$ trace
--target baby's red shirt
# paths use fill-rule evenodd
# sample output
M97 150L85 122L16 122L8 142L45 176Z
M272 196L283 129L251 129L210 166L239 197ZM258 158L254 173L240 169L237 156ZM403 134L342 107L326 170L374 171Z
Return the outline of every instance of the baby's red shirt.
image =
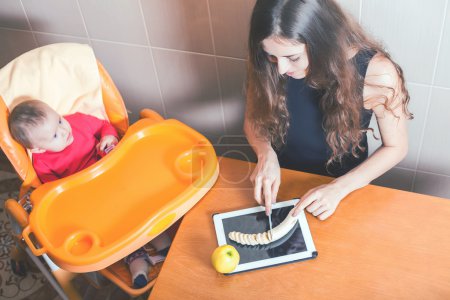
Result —
M42 183L53 181L71 175L88 167L96 162L100 158L95 147L103 137L107 135L112 135L118 138L118 134L112 125L108 121L102 120L92 116L81 113L63 116L69 123L72 129L73 141L70 145L60 152L54 152L48 151L41 153L32 153L33 166L38 176Z

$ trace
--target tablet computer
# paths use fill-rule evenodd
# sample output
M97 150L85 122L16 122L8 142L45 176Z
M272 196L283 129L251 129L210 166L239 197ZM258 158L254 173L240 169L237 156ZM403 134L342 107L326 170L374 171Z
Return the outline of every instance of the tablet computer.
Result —
M240 260L239 264L234 271L227 274L234 274L246 271L257 269L314 258L318 255L314 245L313 241L305 215L303 210L298 216L298 221L294 227L282 238L272 243L261 245L252 246L239 244L229 239L228 234L233 231L245 233L261 233L269 230L269 222L264 207L260 206L251 208L217 214L213 216L214 225L219 246L227 244L234 246L240 254ZM293 199L288 201L280 202L273 204L272 209L272 224L274 228L281 223L299 200L300 199Z

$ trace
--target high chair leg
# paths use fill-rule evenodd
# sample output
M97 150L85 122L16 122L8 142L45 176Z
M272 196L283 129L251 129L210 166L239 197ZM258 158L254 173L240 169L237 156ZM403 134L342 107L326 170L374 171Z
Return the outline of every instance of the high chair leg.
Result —
M72 300L82 300L76 289L72 285L71 281L75 276L76 274L69 272L59 268L60 269L54 270L53 269L53 274L60 285L69 299Z
M82 298L72 284L72 280L77 274L64 270L55 265L48 256L44 254L43 257L57 281L64 292L67 298L71 300L82 300Z
M24 250L55 290L62 299L66 300L80 300L82 299L79 294L73 286L71 282L75 274L66 271L61 269L52 262L48 256L44 254L43 257L54 276L49 272L47 268L41 260L33 254L31 250L25 246ZM5 203L5 207L8 213L13 232L20 243L21 233L22 229L28 224L28 215L21 205L13 199L8 199Z
M42 274L46 277L47 280L62 299L67 300L75 299L77 300L82 298L78 295L74 297L70 297L70 293L66 293L64 289L62 287L63 285L58 283L58 279L54 272L59 268L52 263L48 257L44 257L44 258L48 264L49 260L51 264L50 266L51 270L54 275L53 276L41 260L33 254L29 248L25 248L25 252L26 252L33 262L38 268Z

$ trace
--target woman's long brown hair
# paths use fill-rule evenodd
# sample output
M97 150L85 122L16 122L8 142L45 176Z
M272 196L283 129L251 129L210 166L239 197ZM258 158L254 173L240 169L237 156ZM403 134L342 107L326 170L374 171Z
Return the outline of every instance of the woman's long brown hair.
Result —
M343 155L350 153L357 158L357 149L363 150L360 145L364 131L361 127L361 115L363 108L363 78L358 74L354 62L348 58L348 49L374 51L390 60L396 69L400 81L397 89L386 87L392 93L389 97L381 95L385 108L391 111L401 104L406 117L413 118L407 108L409 97L402 70L390 57L388 53L377 43L368 38L358 23L346 15L333 0L258 0L253 11L250 28L247 91L247 116L259 135L265 138L278 148L284 144L289 122L289 116L286 105L286 95L285 91L286 77L279 74L276 65L270 62L262 47L262 40L273 37L305 44L309 62L307 75L305 79L308 85L323 92L319 105L323 114L323 125L326 135L326 140L333 153L327 163L341 162Z

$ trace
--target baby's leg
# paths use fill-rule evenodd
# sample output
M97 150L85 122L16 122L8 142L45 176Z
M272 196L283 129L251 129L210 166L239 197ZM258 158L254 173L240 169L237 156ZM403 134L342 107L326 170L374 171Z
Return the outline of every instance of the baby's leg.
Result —
M151 244L160 255L166 256L168 252L169 248L171 244L171 240L169 236L166 232L164 232L162 233L150 242Z
M125 258L125 262L129 267L130 272L132 277L133 287L136 288L141 288L145 286L148 282L148 278L149 266L150 266L147 252L143 248L139 248L139 249L129 255Z

